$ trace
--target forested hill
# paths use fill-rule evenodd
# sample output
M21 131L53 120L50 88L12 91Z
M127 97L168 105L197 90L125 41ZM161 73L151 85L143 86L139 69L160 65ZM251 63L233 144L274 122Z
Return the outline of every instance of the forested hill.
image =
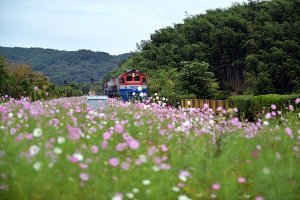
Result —
M205 14L185 17L184 23L161 29L152 34L150 40L142 41L139 45L139 51L123 65L129 67L133 65L143 67L150 75L152 79L162 80L164 75L174 80L170 83L164 82L162 87L155 81L149 87L158 92L165 91L166 95L181 93L195 94L199 97L210 97L214 94L204 93L207 88L207 84L213 86L215 92L217 82L223 93L248 93L256 94L277 93L281 94L285 93L300 92L300 19L299 15L300 1L296 0L283 0L255 1L251 0L246 3L239 4L235 3L230 8L207 10ZM209 80L203 71L214 72L215 82L211 73ZM204 63L208 63L210 67L206 67Z
M12 62L19 63L26 63L30 65L33 70L42 72L50 78L54 83L62 85L64 80L68 80L70 82L89 82L92 77L95 81L99 80L110 71L118 66L121 61L128 58L131 54L131 53L122 54L117 56L113 56L107 53L103 52L94 52L90 50L66 51L55 50L51 49L33 48L22 48L16 47L12 48L6 47L0 47L0 55L2 55Z

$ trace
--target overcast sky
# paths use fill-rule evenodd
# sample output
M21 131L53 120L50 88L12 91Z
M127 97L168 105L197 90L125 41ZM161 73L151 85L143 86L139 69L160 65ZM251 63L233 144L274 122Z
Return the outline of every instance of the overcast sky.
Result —
M11 47L37 47L67 50L90 49L94 51L103 51L114 55L128 52L136 50L136 44L143 40L148 40L151 34L161 28L175 24L182 23L186 15L185 11L190 15L204 13L206 9L225 8L230 6L235 2L244 2L247 0L0 0L0 46Z

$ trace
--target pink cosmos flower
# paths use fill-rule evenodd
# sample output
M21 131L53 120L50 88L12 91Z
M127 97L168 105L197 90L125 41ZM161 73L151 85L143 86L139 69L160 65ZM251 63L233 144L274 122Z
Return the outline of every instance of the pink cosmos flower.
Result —
M180 188L182 188L186 185L182 182L181 182L176 185Z
M286 134L290 137L293 138L293 136L292 129L288 127L286 127L285 130Z
M148 155L150 156L154 155L155 151L156 153L156 148L157 147L153 146L149 148L148 151Z
M206 102L203 107L203 109L208 109L209 107L209 106Z
M101 143L102 149L106 149L108 144L109 143L105 140Z
M116 132L118 133L122 133L124 131L124 127L120 124L116 124L115 127L114 127Z
M89 179L89 175L86 173L80 173L80 175L79 176L82 181L88 181Z
M180 180L181 180L185 182L187 179L188 178L192 177L191 176L191 174L186 170L182 170L179 172L179 176L178 176Z
M168 124L168 128L170 129L174 129L174 125L170 124Z
M98 153L99 149L96 145L92 145L91 150L92 153L94 154Z
M253 157L256 159L258 159L260 152L260 150L256 149L254 151L253 150L251 154L252 156Z
M108 162L111 166L115 167L119 165L119 159L114 157L113 157L109 159Z
M76 141L80 140L81 129L79 128L73 127L69 125L67 127L69 134L69 139L72 140L76 140Z
M81 163L80 162L79 167L83 169L87 169L89 166L89 165L85 163Z
M242 177L238 177L238 182L241 183L245 183L246 182L246 178Z
M297 98L295 101L296 104L299 104L300 102L300 98Z
M276 109L276 105L274 104L272 104L271 107L274 111Z
M33 134L26 134L25 137L27 140L32 140L33 138Z
M77 163L79 161L76 157L72 156L70 157L69 158L70 162L73 163Z
M289 105L289 107L288 107L290 111L294 111L294 109L293 105Z
M272 117L271 114L272 113L267 113L265 116L266 119L270 119Z
M11 135L15 135L17 131L15 128L11 128L10 133Z
M160 165L160 169L164 170L168 170L172 168L171 167L169 164L165 163L161 163Z
M161 145L161 149L163 152L167 152L168 151L168 147L164 144Z
M140 145L138 141L133 138L129 138L127 141L127 145L128 145L130 149L134 150L139 148Z
M38 91L38 86L35 86L34 89L34 91Z
M126 162L122 162L121 167L123 170L128 170L130 165L128 165L130 164Z
M105 132L103 135L103 139L106 140L110 139L112 135L110 132Z
M125 143L120 143L116 146L116 150L119 151L119 152L124 150L127 146L127 144Z
M219 190L221 187L221 185L217 183L213 183L215 184L212 184L211 188L214 190Z
M47 97L49 95L47 91L45 94Z

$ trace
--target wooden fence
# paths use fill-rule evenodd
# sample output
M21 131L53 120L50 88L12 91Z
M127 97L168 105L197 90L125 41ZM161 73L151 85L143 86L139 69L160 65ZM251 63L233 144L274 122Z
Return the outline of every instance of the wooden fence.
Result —
M204 104L208 104L211 109L215 112L216 111L218 107L222 107L223 109L227 109L227 102L226 100L222 100L204 99L181 99L181 107L188 108L203 108L204 106Z

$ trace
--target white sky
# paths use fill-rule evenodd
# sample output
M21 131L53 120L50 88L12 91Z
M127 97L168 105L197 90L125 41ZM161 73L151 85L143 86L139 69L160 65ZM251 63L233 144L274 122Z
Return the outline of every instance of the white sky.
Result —
M190 15L204 13L206 9L225 8L230 6L235 2L244 2L247 0L0 0L0 46L11 47L37 47L67 50L90 49L94 51L100 51L107 52L114 55L128 52L136 50L136 44L142 40L146 40L150 39L150 34L161 28L182 22L185 17L185 11Z

